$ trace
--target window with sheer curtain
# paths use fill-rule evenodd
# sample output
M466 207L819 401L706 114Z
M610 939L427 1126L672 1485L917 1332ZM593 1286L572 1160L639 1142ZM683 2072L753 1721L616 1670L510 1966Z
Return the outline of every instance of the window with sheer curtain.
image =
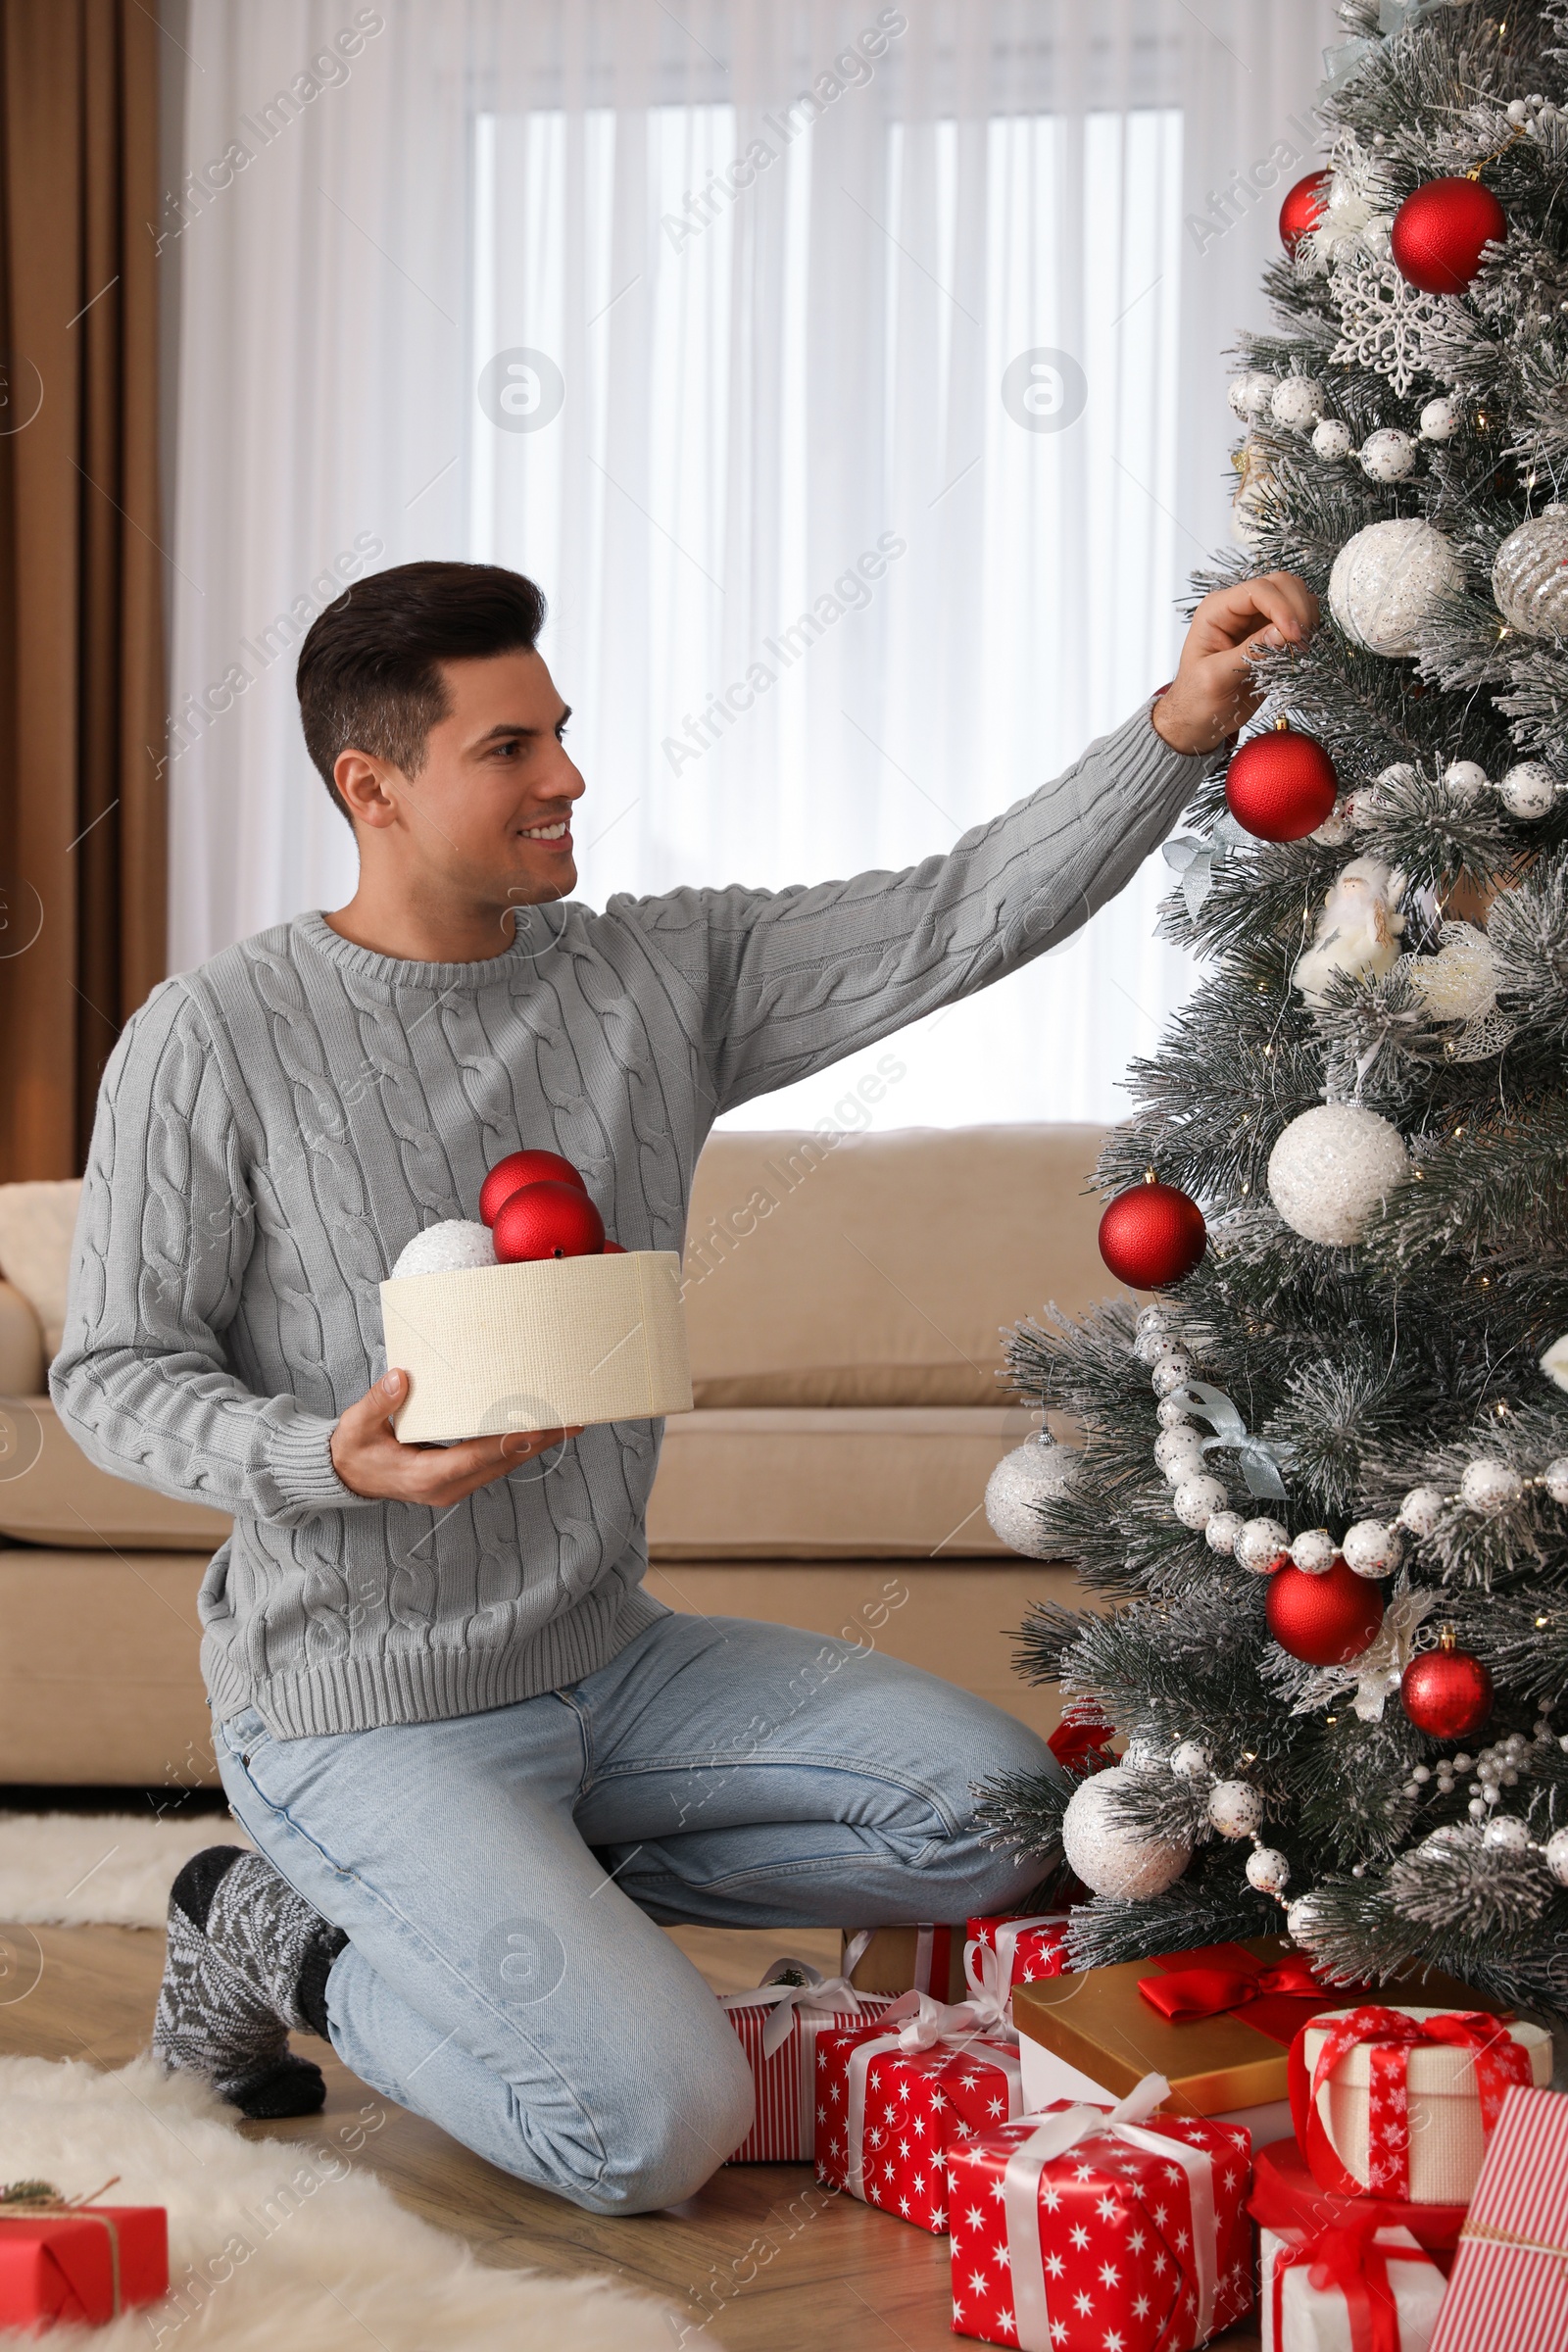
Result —
M900 10L719 0L674 13L647 0L510 9L407 0L184 235L177 659L173 965L353 886L352 845L297 744L283 613L303 623L338 571L456 554L528 570L552 600L544 653L575 712L569 741L590 788L578 824L582 898L737 880L774 887L925 858L1059 770L1171 670L1184 576L1223 532L1223 353L1273 207L1217 239L1183 234L1195 201L1267 145L1309 93L1328 8L1214 0L1205 25L1176 0L1133 0L1094 13L1050 0ZM1155 861L1071 943L1012 981L901 1035L880 1124L1116 1116L1127 1060L1152 1047L1189 973L1152 931L1165 870ZM202 157L245 92L263 104L315 22L303 6L196 0L188 143ZM848 1096L853 1066L747 1106L748 1124L814 1123ZM210 715L205 682L229 674L229 700Z

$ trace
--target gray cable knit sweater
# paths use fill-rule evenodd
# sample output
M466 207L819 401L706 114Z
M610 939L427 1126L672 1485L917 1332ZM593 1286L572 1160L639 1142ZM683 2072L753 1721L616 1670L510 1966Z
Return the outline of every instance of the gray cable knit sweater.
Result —
M663 1610L643 1592L645 1507L660 1454L661 1423L589 1427L553 1469L531 1462L448 1510L359 1497L338 1479L328 1451L333 1419L385 1369L377 1287L412 1235L437 1219L474 1216L486 1167L519 1144L555 1146L580 1167L612 1234L629 1249L680 1249L695 1160L717 1113L836 1060L1039 956L1117 892L1173 823L1202 768L1165 747L1143 708L1055 780L916 868L769 894L740 887L531 910L505 954L466 964L400 961L344 941L313 910L160 984L124 1028L104 1075L75 1238L64 1344L49 1372L53 1401L87 1454L108 1471L236 1515L201 1588L204 1673L220 1718L254 1704L279 1738L448 1717L514 1702L588 1676Z

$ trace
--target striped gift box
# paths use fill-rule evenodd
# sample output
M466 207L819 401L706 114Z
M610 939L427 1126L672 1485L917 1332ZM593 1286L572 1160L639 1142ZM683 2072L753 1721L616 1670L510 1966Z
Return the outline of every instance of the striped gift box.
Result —
M819 2034L866 2026L890 2006L891 1997L858 1993L842 1977L829 1981L807 1962L778 1961L757 1990L724 1997L722 2003L750 2063L756 2088L756 2115L751 2132L726 2161L733 2163L811 2162L815 2154L815 2052Z
M1430 2352L1517 2352L1568 2345L1568 2096L1541 2088L1510 2087L1505 2094L1459 2241L1451 2278L1432 2336Z

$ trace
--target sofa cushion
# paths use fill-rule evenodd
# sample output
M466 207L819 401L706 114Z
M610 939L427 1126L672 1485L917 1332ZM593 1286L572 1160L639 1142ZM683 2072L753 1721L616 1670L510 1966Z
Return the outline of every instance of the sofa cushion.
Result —
M1003 1330L1052 1299L1073 1313L1115 1290L1096 1248L1101 1202L1084 1192L1105 1131L1087 1125L1002 1125L950 1130L906 1130L843 1138L758 1131L714 1132L698 1163L687 1241L685 1293L695 1398L699 1406L976 1406L1004 1402Z
M668 1421L648 1514L649 1552L654 1559L950 1558L968 1555L1008 1556L983 1515L985 1485L998 1460L1038 1426L1038 1414L1021 1405L979 1407L710 1408Z
M0 1397L24 1397L37 1395L45 1385L45 1363L40 1326L34 1308L17 1288L0 1277Z
M40 1325L45 1365L57 1354L62 1341L71 1254L81 1186L80 1179L53 1181L23 1181L0 1185L0 1273L31 1303Z
M59 1420L47 1396L32 1396L0 1406L0 1536L25 1543L81 1548L181 1550L210 1555L231 1533L229 1515L205 1505L172 1499L152 1490L105 1472L90 1461Z

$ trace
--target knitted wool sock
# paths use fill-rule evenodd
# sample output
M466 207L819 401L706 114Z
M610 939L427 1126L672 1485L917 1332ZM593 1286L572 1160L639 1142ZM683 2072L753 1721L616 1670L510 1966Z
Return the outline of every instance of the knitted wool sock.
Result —
M167 1959L154 2026L154 2048L167 2068L195 2070L211 2081L219 2095L254 2119L316 2113L325 2101L321 2070L288 2050L290 2028L326 2035L325 1986L328 1970L347 1938L291 1889L263 1856L229 1845L203 1850L182 1868L172 1886Z

